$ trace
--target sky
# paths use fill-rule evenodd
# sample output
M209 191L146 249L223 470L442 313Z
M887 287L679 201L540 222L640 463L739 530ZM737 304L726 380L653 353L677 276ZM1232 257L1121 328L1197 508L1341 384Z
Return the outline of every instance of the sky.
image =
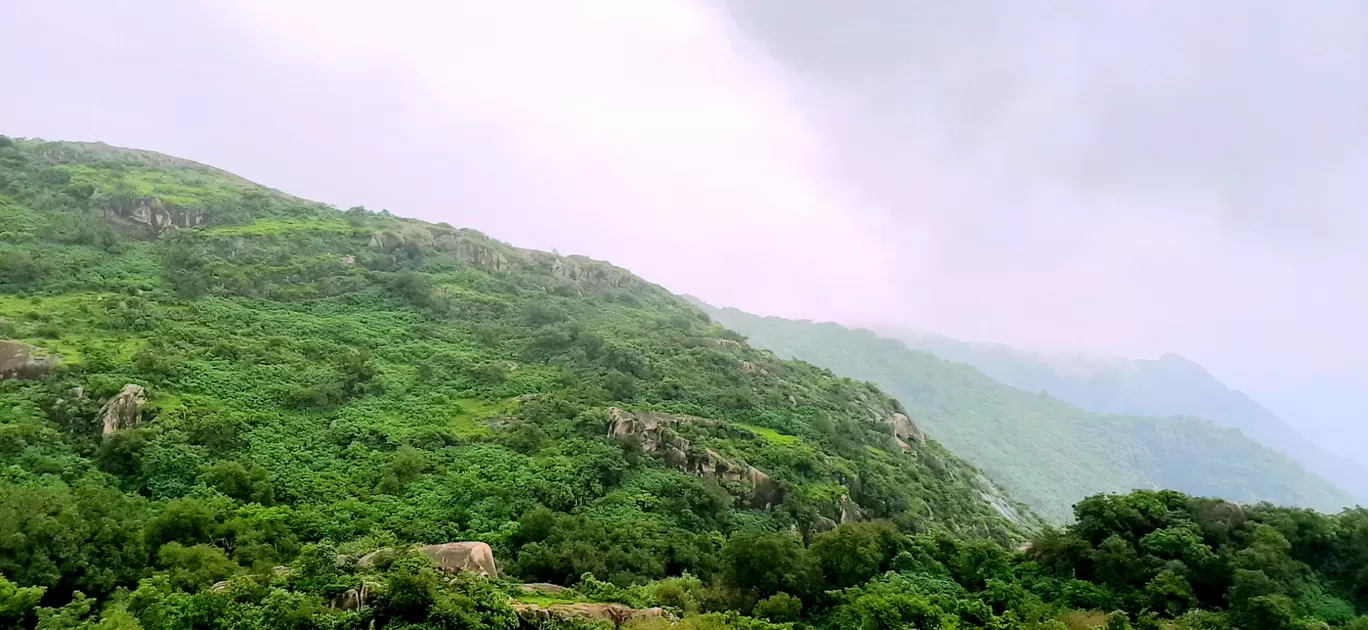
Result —
M98 140L196 159L300 196L480 229L512 244L606 259L677 292L759 313L876 326L913 326L963 339L1148 358L1175 351L1264 402L1336 451L1368 448L1368 262L1368 65L1368 5L1352 0L1307 3L1186 0L1116 3L1083 1L719 0L394 0L144 0L16 0L0 4L0 134L51 139Z

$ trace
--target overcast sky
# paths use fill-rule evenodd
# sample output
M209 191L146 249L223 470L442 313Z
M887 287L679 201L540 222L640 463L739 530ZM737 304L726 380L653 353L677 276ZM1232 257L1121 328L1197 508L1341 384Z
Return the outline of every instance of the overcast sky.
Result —
M928 329L964 339L1151 358L1177 351L1321 434L1368 411L1368 268L1368 6L1356 0L1203 2L804 0L633 0L185 1L11 0L0 4L0 134L86 140L164 151L219 166L285 191L343 206L359 205L480 229L517 245L609 259L673 290L759 313Z

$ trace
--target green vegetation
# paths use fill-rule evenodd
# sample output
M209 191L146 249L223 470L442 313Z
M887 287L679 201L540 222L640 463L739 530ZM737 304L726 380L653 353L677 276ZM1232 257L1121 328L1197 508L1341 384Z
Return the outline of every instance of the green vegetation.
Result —
M924 350L946 360L972 365L999 382L1032 392L1045 392L1091 412L1147 416L1193 416L1209 420L1221 426L1238 429L1252 440L1287 454L1311 472L1350 492L1359 503L1368 503L1368 467L1321 449L1272 412L1239 391L1232 390L1199 365L1173 353L1154 360L1130 360L1117 357L1056 356L1024 351L997 344L970 344L934 334L897 334L912 349Z
M1333 511L1354 503L1352 497L1278 453L1251 440L1238 431L1190 417L1155 418L1091 414L1051 396L1004 386L971 366L942 360L925 352L910 350L903 342L832 324L759 317L735 310L703 307L718 322L749 337L750 342L784 356L805 360L847 376L866 379L896 396L931 436L987 472L1016 497L1057 522L1067 519L1075 502L1095 493L1164 488L1247 503L1263 501Z
M1176 628L1278 630L1368 626L1368 511L1329 515L1265 505L1247 507L1165 491L1088 498L1067 530L1048 529L973 468L901 422L909 411L874 386L754 349L683 300L605 263L516 249L470 231L413 222L358 208L343 212L262 189L213 169L169 157L96 145L0 140L0 206L14 218L0 244L0 340L61 358L62 364L0 381L0 628L119 630L627 628L653 630ZM483 540L498 559L500 578L447 574L412 545Z
M898 447L887 421L900 405L873 387L746 347L690 304L607 263L517 249L470 231L414 222L357 208L343 212L258 187L214 169L164 156L97 145L17 141L0 148L0 191L7 211L24 219L0 244L0 335L61 357L61 367L38 379L0 381L0 572L20 588L44 588L43 606L110 604L125 593L194 593L227 576L257 576L253 590L279 587L264 577L321 544L359 554L386 545L485 540L511 576L574 585L587 573L621 587L688 573L711 584L722 575L718 557L729 536L739 532L794 532L809 538L844 521L890 520L906 533L972 536L1014 544L1038 527L1035 517L933 441ZM630 430L610 436L614 412L668 414L670 440L688 440L677 462L644 444L652 435ZM131 383L146 388L146 403L111 434L103 435L102 406ZM311 581L265 597L305 604L329 593ZM175 623L135 612L144 626Z

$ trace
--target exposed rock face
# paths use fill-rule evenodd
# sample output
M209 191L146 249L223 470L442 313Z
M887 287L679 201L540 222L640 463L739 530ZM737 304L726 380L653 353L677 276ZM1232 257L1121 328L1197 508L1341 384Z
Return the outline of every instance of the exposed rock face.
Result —
M29 379L36 378L52 370L60 362L56 356L42 356L34 357L34 347L15 341L0 341L0 381L11 379Z
M508 261L497 242L478 232L471 230L440 229L415 223L402 225L399 229L372 234L369 246L389 253L400 247L411 243L426 249L431 249L447 253L459 261L475 266L489 272L500 272L508 266Z
M924 433L914 420L905 414L900 412L896 412L889 415L883 422L892 428L894 436L906 451L909 447L904 441L910 437L914 438L918 441L924 443L926 439Z
M841 514L840 519L840 524L856 523L864 520L859 506L846 495L842 495L840 507Z
M145 390L141 385L133 384L126 384L120 392L106 402L99 413L103 423L103 435L108 436L119 430L135 427L139 424L141 417L141 409L146 404Z
M751 503L752 508L769 509L779 502L782 497L782 491L778 484L769 478L765 473L754 467L749 467L747 473L748 481L754 486L754 492Z
M444 572L455 574L456 573L469 572L492 578L498 578L497 566L491 548L485 542L458 542L420 547L419 551L434 560Z
M524 621L535 623L552 621L567 622L578 620L610 621L616 628L635 620L658 618L673 622L677 620L672 614L662 608L634 609L618 604L587 603L559 604L544 607L536 604L514 603L513 607Z
M207 218L204 212L198 209L181 207L166 203L155 197L113 199L105 215L112 219L141 226L152 235L160 235L178 228L196 227L207 223Z
M355 611L364 610L368 608L373 599L373 589L371 583L363 583L360 589L353 588L333 596L329 603L330 607L337 610Z
M491 548L485 542L471 541L422 546L416 550L431 558L445 573L454 574L468 572L493 578L498 578L497 566ZM394 552L390 549L382 549L365 555L358 560L357 567L372 567L380 555Z
M680 471L700 476L713 476L725 481L750 483L754 489L750 499L752 507L769 508L780 501L781 488L763 472L741 461L734 461L711 449L700 449L691 445L689 440L675 430L683 424L706 429L725 429L724 423L703 418L680 416L657 412L631 412L615 407L609 410L608 438L636 437L646 453L659 453L666 464Z
M614 407L609 409L609 438L617 438L635 436L639 439L643 450L647 452L654 452L663 448L677 450L681 455L689 450L689 442L672 428L679 423L680 418L668 414L656 412L630 412Z
M559 585L547 583L528 583L520 585L520 589L525 592L540 593L560 593L569 589Z
M1003 517L1014 523L1022 523L1026 520L1015 505L1006 498L1006 493L988 478L981 473L976 476L976 480L986 490L980 490L980 497Z
M593 286L617 288L630 284L633 278L629 272L606 263L578 255L562 256L552 262L552 275L558 278Z

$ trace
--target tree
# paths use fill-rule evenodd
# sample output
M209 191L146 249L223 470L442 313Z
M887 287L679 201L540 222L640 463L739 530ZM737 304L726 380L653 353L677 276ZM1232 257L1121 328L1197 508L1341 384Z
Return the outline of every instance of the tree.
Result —
M832 531L818 535L809 547L809 552L824 574L827 584L839 588L846 588L866 581L889 568L892 559L901 549L906 540L891 523L882 522L843 524Z
M44 587L20 587L0 574L0 627L16 627L31 614L41 600L46 590Z
M213 546L201 544L186 547L175 541L161 547L157 555L157 566L166 570L171 585L175 588L189 592L194 592L227 578L237 571L238 565L229 559L223 550Z
M723 548L721 558L724 579L728 586L754 593L756 597L763 598L784 592L806 597L814 594L818 569L812 563L800 539L790 534L758 531L735 533Z

